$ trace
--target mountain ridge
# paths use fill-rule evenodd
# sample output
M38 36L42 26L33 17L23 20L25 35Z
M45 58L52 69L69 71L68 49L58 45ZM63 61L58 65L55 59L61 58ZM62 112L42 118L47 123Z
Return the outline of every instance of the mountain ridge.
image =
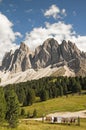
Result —
M35 49L34 53L31 52L29 48L26 44L22 42L19 48L13 52L12 49L9 53L8 51L3 58L1 67L0 68L1 72L5 73L6 74L8 72L12 74L18 73L21 72L25 72L29 70L33 70L34 73L43 69L50 67L50 71L55 69L56 67L56 71L60 68L64 67L65 68L64 66L66 66L67 70L71 71L71 74L68 76L86 76L86 52L81 52L75 44L70 41L66 42L64 39L60 45L54 38L50 38L46 40L45 40L43 44L39 46ZM50 72L49 71L50 75L49 74L43 75L45 76L49 76L53 74L53 70L52 73ZM42 72L39 77L38 75L39 78L42 77ZM34 75L32 79L35 79ZM73 71L73 73L75 74L71 75ZM29 80L29 77L26 79ZM65 75L66 77L65 73L63 76ZM55 71L54 72L55 74ZM31 81L31 78L30 79Z

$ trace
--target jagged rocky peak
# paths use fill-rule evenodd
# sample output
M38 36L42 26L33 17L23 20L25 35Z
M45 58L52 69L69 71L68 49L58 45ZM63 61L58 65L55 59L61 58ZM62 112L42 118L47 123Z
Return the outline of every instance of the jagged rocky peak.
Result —
M32 63L35 68L43 68L47 67L47 66L55 63L58 62L58 58L59 56L58 51L58 47L59 45L57 41L53 38L48 38L48 39L44 41L42 45L36 48L34 57Z
M58 68L58 64L60 66L65 65L70 68L76 72L78 72L82 67L83 66L86 66L86 53L80 51L75 44L70 41L66 42L64 39L62 42L62 44L58 44L58 42L53 38L48 38L48 39L44 41L42 45L41 45L36 48L34 53L32 54L28 46L23 42L21 42L19 49L15 50L15 52L14 52L11 50L10 52L6 53L2 61L1 71L10 71L16 73L20 71L24 71L28 69L37 69L37 70L41 68L45 68L49 66L55 66L55 64ZM81 67L81 62L82 64L82 66ZM83 67L84 68L86 67Z
M67 44L66 40L63 40L62 43L63 45L67 45Z
M29 55L30 55L29 47L24 43L22 42L20 45L19 49L16 49L13 53L12 49L10 52L6 53L2 61L2 65L1 69L7 71L17 72L21 71L25 71L27 69L31 68L31 64Z
M69 47L68 42L67 42L64 40L63 40L60 46L62 54L63 52L64 54L64 50L66 53L69 49Z
M53 38L48 38L48 39L44 41L43 46L44 47L46 48L51 46L51 47L55 45L58 46L59 45L57 41Z
M74 43L69 40L68 39L68 43L66 40L63 40L62 43L63 45L68 46L74 47L75 45L75 43Z
M64 40L62 42L62 46L66 48L67 49L72 48L70 49L74 49L75 45L74 43L68 40L68 42Z
M78 55L80 58L81 54L81 51L76 47L78 46L74 45L76 44L70 41L66 42L67 41L63 40L61 46L61 50L63 58L67 60L68 61L71 59L76 58Z
M70 46L70 48L75 50L76 52L77 50L80 51L76 45L76 44L72 42L69 40L68 41L68 46Z
M74 43L69 40L68 39L68 44L73 47L75 46L75 43Z
M23 42L21 42L19 50L26 51L24 52L29 52L29 47Z
M37 55L40 51L42 48L41 44L40 46L38 46L35 50L35 55Z
M58 55L59 55L58 52L59 45L57 41L53 38L47 38L49 39L45 40L42 46L43 50L48 54L50 55L52 61L51 62L56 59L57 59Z
M70 49L71 49L73 53L80 57L82 52L80 51L78 47L77 47L75 43L73 43L70 41L68 41L69 46L70 44Z
M16 72L20 71L24 71L30 68L31 68L30 56L28 55L30 55L30 51L28 46L23 42L21 42L20 47L16 52L15 50L13 63L12 70Z
M10 52L6 52L2 60L1 70L5 70L5 71L9 69L10 64L13 56L13 52L14 53L12 49Z
M41 51L40 50L44 49L48 51L51 50L49 49L56 46L57 48L59 44L58 43L54 38L48 38L48 39L44 41L42 45L38 46L35 50L35 54L37 54Z

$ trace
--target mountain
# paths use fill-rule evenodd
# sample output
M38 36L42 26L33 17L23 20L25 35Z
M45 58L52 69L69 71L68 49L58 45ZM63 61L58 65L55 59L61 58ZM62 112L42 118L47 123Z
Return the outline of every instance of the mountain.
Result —
M75 44L70 41L66 42L64 39L60 45L55 39L51 38L50 38L46 40L45 40L43 44L39 46L34 50L36 51L32 53L29 48L26 44L22 42L19 48L20 49L15 50L15 52L11 51L6 53L4 57L3 56L2 64L0 68L0 76L2 80L2 83L0 84L6 84L10 83L23 82L29 80L36 79L47 76L61 76L59 75L66 76L86 76L86 53L79 50Z
M32 59L33 62L32 63L33 68L38 68L36 69L40 68L44 68L48 66L56 63L59 62L59 54L58 47L59 45L57 41L52 38L53 39L50 38L46 40L43 44L43 45L36 48L34 56Z
M31 68L30 55L29 47L27 46L22 42L19 49L18 49L13 53L11 49L11 51L6 53L2 61L2 63L1 70L4 71L10 71L14 72L25 71L26 69L30 69Z

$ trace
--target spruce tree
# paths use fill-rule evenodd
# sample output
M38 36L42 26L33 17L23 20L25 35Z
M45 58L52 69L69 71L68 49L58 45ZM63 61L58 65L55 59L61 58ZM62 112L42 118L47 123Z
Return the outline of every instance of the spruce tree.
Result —
M6 109L6 103L4 93L4 91L2 87L0 87L0 122L1 122L5 119Z
M60 86L59 87L60 96L63 96L63 88L64 87Z
M29 89L28 94L27 92L26 98L23 104L25 106L32 105L35 101L35 91L33 89Z
M16 127L17 125L19 113L19 102L17 96L15 92L12 88L10 88L6 91L5 98L6 96L7 108L6 118L11 128L12 127Z
M49 95L47 91L45 90L41 90L40 95L40 100L42 101L46 101L49 97Z
M25 99L25 92L22 86L20 88L19 86L16 90L16 94L17 92L18 99L20 103L23 103Z
M77 80L76 84L76 88L78 93L81 94L81 91L82 89L80 84Z

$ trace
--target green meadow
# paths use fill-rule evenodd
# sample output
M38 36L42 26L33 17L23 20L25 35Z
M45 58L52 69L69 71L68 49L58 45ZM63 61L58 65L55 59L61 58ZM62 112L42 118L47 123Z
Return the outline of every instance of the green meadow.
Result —
M86 119L81 119L81 121L80 126L74 125L75 124L71 125L67 125L55 124L43 123L39 121L23 121L20 123L19 124L17 128L12 128L14 129L10 128L5 127L7 126L3 127L4 126L0 127L0 130L86 130Z
M40 117L44 114L48 114L52 112L54 113L54 112L71 111L71 112L76 111L82 110L86 109L86 95L73 95L75 96L70 95L67 97L65 96L56 98L54 99L48 100L44 102L37 102L32 105L33 106L23 107L24 108L26 113L28 113L28 110L31 114L35 108L37 111L37 116ZM17 128L10 128L9 129L8 124L5 123L0 125L0 130L86 130L86 119L79 119L81 120L80 122L80 126L78 126L74 124L69 125L65 124L66 125L62 124L53 124L45 122L44 123L41 121L34 121L33 119L31 120L24 120L21 118L20 120L19 118L19 123Z
M59 112L68 111L72 112L86 109L86 95L73 95L75 96L70 95L67 97L65 96L56 98L42 102L39 102L35 103L31 106L23 107L24 108L26 113L28 112L31 113L34 111L35 108L37 111L37 117L42 117L40 116L45 115L50 113Z

